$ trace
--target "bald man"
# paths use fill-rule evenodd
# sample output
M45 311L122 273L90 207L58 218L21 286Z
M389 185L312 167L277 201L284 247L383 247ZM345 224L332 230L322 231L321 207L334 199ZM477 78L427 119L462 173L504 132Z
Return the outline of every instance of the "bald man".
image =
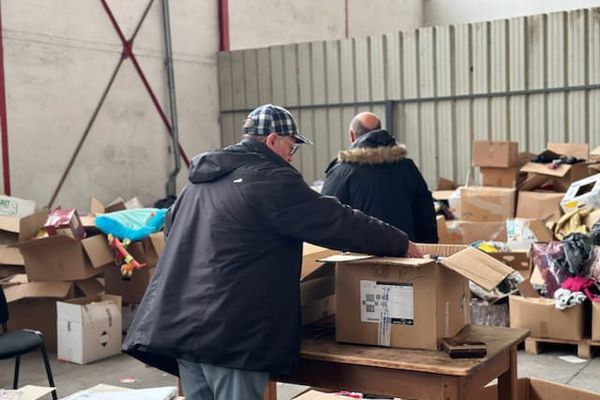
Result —
M350 148L339 152L337 159L332 161L327 169L322 194L337 197L341 202L382 220L406 232L412 241L426 243L437 243L438 239L433 201L429 190L420 172L412 160L406 157L406 148L402 145L398 145L393 137L386 131L381 128L380 118L375 114L368 112L363 112L356 115L352 120L349 127Z

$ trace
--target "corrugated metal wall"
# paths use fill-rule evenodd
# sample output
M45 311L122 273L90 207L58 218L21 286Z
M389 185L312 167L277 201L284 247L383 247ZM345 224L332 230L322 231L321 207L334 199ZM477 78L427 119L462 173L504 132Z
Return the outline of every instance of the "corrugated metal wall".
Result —
M269 102L289 107L296 117L302 132L314 140L315 147L304 147L295 163L308 182L323 178L326 165L340 150L348 145L347 125L357 111L372 110L385 119L387 106L396 138L404 143L430 185L440 176L464 183L471 161L471 143L473 139L517 140L522 151L540 152L548 142L589 142L592 147L600 145L600 8L452 26L433 27L362 38L291 45L222 53L219 57L222 138L224 146L236 142L245 116L255 106Z

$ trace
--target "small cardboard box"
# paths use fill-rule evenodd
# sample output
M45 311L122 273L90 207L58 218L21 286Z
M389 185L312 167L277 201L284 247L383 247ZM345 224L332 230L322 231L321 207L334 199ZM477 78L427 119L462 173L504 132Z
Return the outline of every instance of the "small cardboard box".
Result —
M473 165L481 167L489 167L504 168L517 166L518 162L518 142L500 141L473 141Z
M471 187L463 187L461 191L461 218L466 221L475 222L499 222L504 221L508 218L513 218L515 211L515 200L516 190L509 188Z
M560 217L560 203L565 193L528 191L520 191L518 194L517 210L516 215L517 218L536 219L544 220L545 219L549 219L553 220Z
M459 220L454 220L450 221L444 221L438 224L439 244L469 244L478 240L488 240L505 242L507 239L506 230L506 226L504 222L471 222Z
M519 378L517 388L517 399L524 400L600 400L600 394L585 390L537 378ZM469 395L469 400L500 400L498 396L498 388L497 383L486 387L476 393Z
M130 253L138 262L146 264L146 267L133 271L131 279L123 280L119 266L111 266L107 268L104 275L105 279L106 293L114 295L121 296L123 303L128 304L139 304L142 299L155 271L155 266L162 252L164 245L164 236L163 232L158 232L151 235L147 238L141 241L131 243L128 249Z
M595 302L592 302L592 318L591 316L592 323L591 336L591 340L596 341L600 341L600 304Z
M0 195L0 216L19 217L23 217L35 213L35 202L31 200L22 199L3 195Z
M86 279L104 272L104 267L114 262L113 256L104 235L91 236L80 241L63 235L51 236L37 239L33 238L38 229L41 228L47 217L47 209L30 217L35 221L27 220L29 229L25 232L20 232L21 238L26 240L13 245L19 248L24 259L26 272L30 281L72 281ZM37 225L29 222L39 222Z
M49 236L62 235L78 240L81 240L87 236L76 209L58 209L50 212L44 227Z
M560 205L564 212L567 213L576 209L583 208L589 206L596 208L600 208L600 174L597 174L572 183L560 203Z
M555 308L555 301L552 299L537 297L536 298L515 296L510 295L509 298L510 320L510 326L514 328L525 328L531 330L531 336L535 338L545 338L571 340L578 340L584 338L584 308L581 304L565 310L559 310Z
M588 162L571 165L567 164L562 164L554 169L549 168L547 164L530 162L521 168L521 172L528 173L528 178L534 178L535 175L553 178L560 190L563 191L573 182L584 178L588 176ZM575 157L579 159L588 160L589 145L585 144L555 143L549 143L547 149L561 155Z
M486 167L480 167L481 185L487 187L493 187L516 188L518 185L519 175L520 173L517 167L502 168Z
M336 262L336 340L340 342L420 349L438 349L441 338L455 336L470 320L469 291L468 280L473 280L488 291L494 288L514 270L482 252L473 248L467 248L438 262L431 259L376 257L356 255L343 255L328 257L326 261Z
M47 348L51 351L57 351L57 324L56 301L69 299L82 296L93 296L103 291L104 287L94 278L82 281L70 282L27 282L26 277L23 283L9 286L4 289L8 304L10 317L8 322L9 330L18 329L32 329L41 331L44 336Z
M97 295L95 296L56 302L57 314L57 324L58 346L57 359L72 362L79 364L84 364L120 353L122 337L121 297L108 295Z

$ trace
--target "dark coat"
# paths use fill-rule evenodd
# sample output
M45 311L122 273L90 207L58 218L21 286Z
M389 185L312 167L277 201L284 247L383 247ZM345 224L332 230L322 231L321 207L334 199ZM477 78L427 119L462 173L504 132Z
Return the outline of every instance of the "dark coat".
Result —
M152 280L133 321L123 345L124 351L145 362L177 375L176 358L233 368L287 374L298 357L300 340L299 284L303 241L335 249L379 255L401 256L406 252L408 241L406 234L389 225L342 204L334 197L322 196L308 187L299 172L260 142L247 140L223 150L206 153L194 158L189 174L190 182L182 192L168 214L166 225L166 243Z
M341 151L338 156L327 168L325 181L321 193L327 195L335 196L343 203L389 223L406 232L414 242L437 243L438 239L435 213L431 194L421 174L412 160L405 158L406 150L404 146L397 145L394 138L384 130L376 130L360 136L352 145L349 150Z

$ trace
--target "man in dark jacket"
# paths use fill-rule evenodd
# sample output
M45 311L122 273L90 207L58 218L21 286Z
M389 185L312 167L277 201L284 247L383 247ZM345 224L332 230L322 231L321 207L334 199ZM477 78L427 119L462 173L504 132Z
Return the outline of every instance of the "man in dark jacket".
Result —
M145 362L181 377L186 399L261 399L270 374L288 374L299 353L300 335L299 283L303 241L335 249L389 256L419 256L418 252L405 233L390 225L343 205L336 198L320 195L309 188L298 171L289 163L299 144L311 142L299 134L293 116L282 107L264 105L250 113L243 127L244 140L223 150L205 153L194 157L189 173L189 182L169 211L165 227L166 243L152 280L129 330L123 346L124 351Z
M435 213L431 194L420 172L412 160L405 157L407 151L403 145L398 145L393 137L386 131L381 129L380 119L374 113L364 112L355 116L350 125L349 133L351 144L350 148L339 153L337 159L331 162L326 171L326 176L321 194L336 196L341 202L391 224L407 233L412 241L427 243L437 243L438 239Z

